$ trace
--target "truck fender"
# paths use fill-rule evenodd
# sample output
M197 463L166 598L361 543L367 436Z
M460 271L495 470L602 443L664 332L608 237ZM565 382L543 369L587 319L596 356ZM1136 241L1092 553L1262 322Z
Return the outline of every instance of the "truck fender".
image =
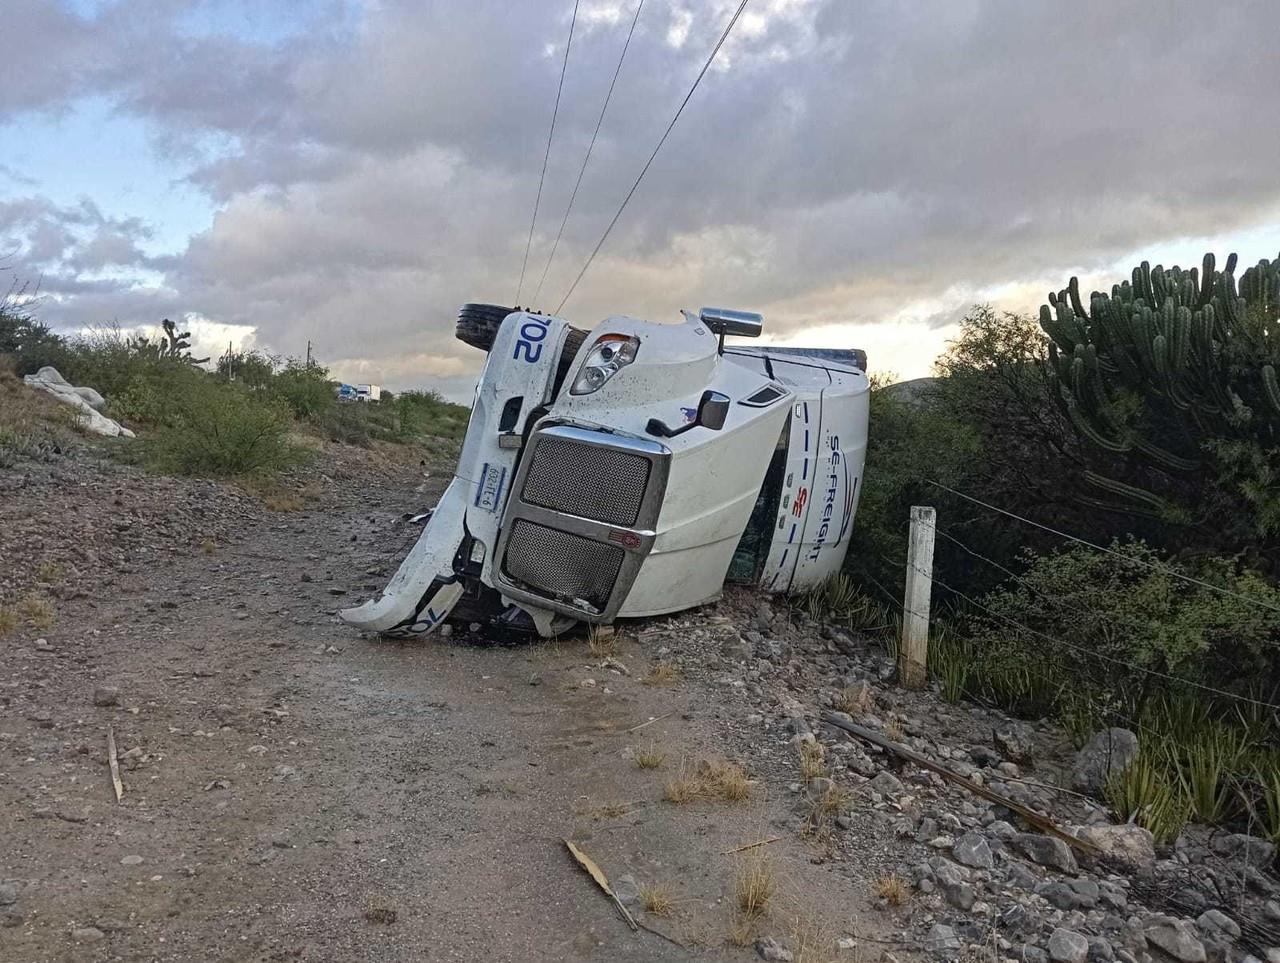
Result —
M421 535L392 578L379 596L358 606L342 610L339 614L343 620L359 629L389 635L426 635L441 624L463 593L464 585L453 569L453 560L465 537L466 483L455 477L450 483Z

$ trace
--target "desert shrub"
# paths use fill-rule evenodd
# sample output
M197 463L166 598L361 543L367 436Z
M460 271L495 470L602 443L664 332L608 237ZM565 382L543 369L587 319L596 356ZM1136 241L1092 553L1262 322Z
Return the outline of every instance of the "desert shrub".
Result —
M12 360L12 365L19 376L33 373L43 366L49 365L60 367L66 363L66 343L62 338L32 316L20 300L16 301L10 298L0 298L0 356L9 356Z
M1112 777L1105 788L1104 795L1118 821L1132 821L1150 831L1160 844L1172 843L1182 831L1191 816L1191 805L1183 784L1159 747L1147 747L1134 762Z
M1080 546L1027 558L1025 572L979 600L981 609L969 617L971 636L987 663L1024 662L1027 671L1062 680L1087 678L1100 698L1112 700L1133 718L1140 713L1144 699L1154 690L1148 670L1227 687L1242 678L1278 682L1277 648L1280 644L1280 591L1254 572L1225 559L1208 559L1195 568L1172 561L1139 541L1116 542L1110 547L1122 557ZM1191 584L1178 576L1192 576L1205 584Z
M288 406L294 416L300 419L315 418L336 407L335 389L328 376L328 370L322 366L290 358L270 382L270 393Z
M187 384L181 395L171 400L164 422L145 443L149 461L159 470L183 474L220 476L239 475L268 475L295 462L300 454L287 440L292 421L289 409L279 402L258 397L240 386L221 383L208 376L202 376Z
M399 417L398 433L402 438L427 437L462 438L471 412L464 406L448 402L437 392L431 391L407 391L395 396L391 403ZM384 393L383 407L387 406L388 402Z
M71 408L25 386L17 376L15 364L8 356L0 355L0 469L12 468L24 461L50 461L61 453L74 425L74 413Z
M931 388L927 386L912 395L899 386L873 383L870 404L869 437L863 481L845 569L857 585L893 605L900 596L910 508L914 504L938 504L939 492L927 483L934 478L959 487L978 458L981 443L977 434L951 417L933 402Z
M354 402L348 403L339 403L335 402L315 415L310 421L328 440L368 448L373 438L367 404Z
M235 381L253 389L262 389L270 386L275 376L276 369L280 363L279 359L257 349L239 352L229 352L219 357L216 366L216 374L227 381Z
M861 589L850 576L844 573L838 573L803 596L803 610L811 619L840 625L855 631L877 634L896 631L897 627L895 616L884 604Z

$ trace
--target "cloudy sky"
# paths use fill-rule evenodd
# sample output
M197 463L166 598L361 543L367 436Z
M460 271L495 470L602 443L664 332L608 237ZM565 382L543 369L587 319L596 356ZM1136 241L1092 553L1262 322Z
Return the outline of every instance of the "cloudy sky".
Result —
M1102 285L1140 258L1188 264L1209 248L1251 262L1280 252L1280 127L1271 116L1280 82L1272 0L1212 4L1121 0L753 0L606 245L562 313L584 327L613 312L676 320L678 308L714 304L762 310L774 340L868 348L873 366L907 377L925 374L965 308L977 300L1031 311L1073 272ZM40 316L62 330L114 321L129 328L184 317L210 349L249 345L300 356L309 340L338 377L398 387L435 386L463 398L482 356L451 338L457 305L468 300L514 303L573 0L3 0L6 47L0 66L0 262L9 278L40 285ZM534 306L553 310L604 229L737 5L731 0L646 0L564 238ZM638 0L581 0L525 290L537 286Z

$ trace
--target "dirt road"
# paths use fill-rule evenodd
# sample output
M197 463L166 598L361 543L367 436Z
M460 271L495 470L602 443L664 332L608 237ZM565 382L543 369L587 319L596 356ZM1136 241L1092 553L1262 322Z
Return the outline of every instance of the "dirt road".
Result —
M741 754L733 707L718 690L691 678L660 687L643 681L658 656L643 626L627 630L610 662L590 654L581 640L506 647L442 640L402 645L358 636L335 618L336 608L379 588L413 535L402 516L430 504L434 480L424 483L414 464L372 465L353 455L312 483L319 491L303 511L279 514L221 487L193 488L191 516L224 534L193 544L189 525L132 546L106 586L91 581L92 563L73 564L74 590L62 592L51 628L23 627L0 642L5 661L0 692L0 881L14 898L1 906L0 957L3 961L584 960L753 959L755 948L732 946L734 848L767 835L788 812L785 787L760 775L747 802L666 803L663 784L696 759ZM791 834L770 846L781 889L762 934L817 920L832 933L881 933L862 885L822 865L817 847ZM85 525L80 542L131 537L103 519L77 522L77 505L113 493L118 510L140 525L151 501L138 477L105 468L106 478L51 474L0 493L5 525ZM634 913L681 945L642 929L634 934L566 854L561 837L573 837L625 891L635 883L663 884L677 900L671 917ZM111 728L121 757L123 801L114 800L105 744ZM0 566L13 574L36 559L0 538ZM633 761L634 748L651 743L667 756L661 769L643 770Z

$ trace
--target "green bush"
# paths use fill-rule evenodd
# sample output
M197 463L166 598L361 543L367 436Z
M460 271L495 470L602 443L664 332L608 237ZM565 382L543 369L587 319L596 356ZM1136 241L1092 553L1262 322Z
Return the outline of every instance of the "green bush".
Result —
M391 403L399 418L398 435L403 439L423 437L437 437L453 439L461 439L464 435L471 411L464 406L447 402L436 391L406 391L394 397ZM384 394L383 407L387 404Z
M7 355L13 359L13 366L18 376L35 373L39 368L49 365L61 368L66 363L66 342L46 326L33 318L24 306L9 299L0 298L0 355Z
M311 419L337 407L334 385L329 381L327 369L314 363L308 364L297 359L291 358L286 361L284 368L278 371L270 383L270 391L273 396L283 401L298 419Z
M1080 546L1028 558L1024 573L979 600L983 610L970 616L974 642L991 650L1025 649L1051 676L1088 679L1098 692L1108 694L1136 715L1152 684L1146 669L1224 686L1243 678L1279 683L1277 652L1280 645L1280 591L1256 573L1223 559L1208 559L1195 568L1169 560L1139 541L1114 542L1111 547L1120 557ZM1193 577L1206 584L1192 584L1177 576ZM1261 603L1256 605L1240 600L1241 596Z
M144 442L150 463L158 470L180 474L220 476L245 475L268 475L296 463L301 453L287 440L293 421L288 408L278 402L256 396L240 386L221 383L208 376L203 376L188 385L180 398L173 399L164 423Z
M350 402L332 404L312 419L312 424L330 441L362 447L369 447L374 434L371 428L369 404L364 403Z

